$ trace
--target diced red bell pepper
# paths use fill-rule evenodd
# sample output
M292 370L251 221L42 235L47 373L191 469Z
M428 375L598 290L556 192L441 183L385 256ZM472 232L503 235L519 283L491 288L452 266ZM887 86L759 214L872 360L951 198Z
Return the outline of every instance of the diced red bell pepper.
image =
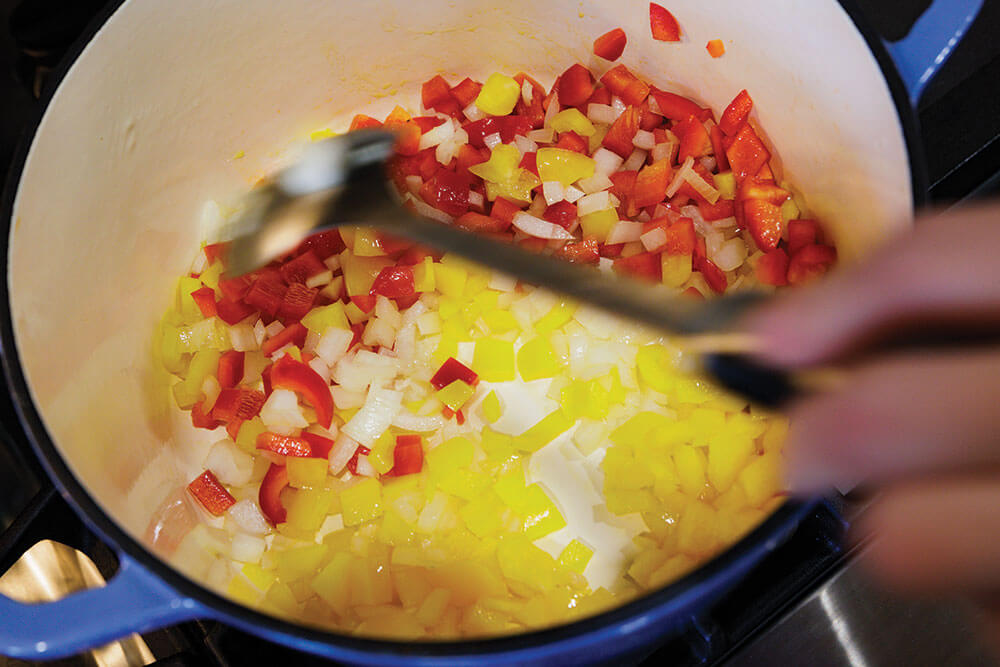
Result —
M725 199L719 199L716 204L710 204L704 201L699 201L698 206L704 220L708 222L712 222L732 217L734 216L734 201Z
M508 116L492 116L468 123L463 126L469 137L469 143L476 148L485 148L484 137L498 132L504 144L513 141L515 136L520 135L525 136L532 128L532 120L519 116L512 115Z
M414 286L414 277L412 268L407 266L394 266L383 268L374 280L371 290L372 295L380 295L392 299L409 297L415 293Z
M615 259L613 267L614 271L642 279L656 282L660 282L662 278L662 262L659 254L645 252L625 258Z
M740 184L736 200L741 201L756 199L767 201L777 206L782 205L786 200L790 198L791 193L775 185L771 182L759 182L754 179L747 179Z
M272 463L264 477L261 483L258 496L259 503L262 513L273 527L286 521L287 512L280 499L280 494L289 484L288 474L285 466Z
M471 175L469 168L476 165L481 164L489 160L490 153L486 148L478 149L468 144L463 144L459 149L456 159L456 171L462 174L468 175L472 181Z
M776 248L782 236L783 224L784 223L780 207L764 200L748 200L743 203L745 223L758 247L765 252Z
M595 88L594 92L588 100L588 104L601 104L610 105L612 102L612 95L610 91L607 87L600 85Z
M258 278L244 297L244 301L269 317L275 317L284 299L287 288L279 274L266 274Z
M666 240L662 249L658 249L670 255L693 255L697 238L693 222L690 218L682 217L673 222L668 216L647 222L644 227L644 233L658 227L663 229L666 233Z
M602 145L622 157L627 158L634 149L633 140L639 129L640 117L640 110L636 107L628 107L612 124L603 140Z
M421 90L422 103L425 109L432 109L454 117L458 117L462 109L452 93L451 88L443 76L437 75L423 84Z
M627 105L638 106L647 98L650 92L650 86L637 77L624 65L618 65L607 72L601 77L601 81L612 93L622 99ZM638 128L638 118L636 124Z
M547 207L542 217L547 221L558 225L568 230L578 218L577 208L576 205L567 201L561 201Z
M224 274L219 281L219 288L223 295L223 298L235 301L242 300L251 287L252 281L250 275L244 275L233 278Z
M416 155L419 150L419 143L422 132L420 126L413 122L409 114L403 109L397 105L389 115L383 125L385 129L395 132L397 136L395 147L397 153L406 156Z
M787 236L788 238L788 251L790 256L794 256L799 250L806 246L820 243L820 229L818 223L812 220L792 220L788 222Z
M259 391L241 388L229 388L221 391L211 412L212 418L225 422L231 422L237 420L248 420L258 415L265 401L265 396Z
M488 216L473 212L468 212L455 220L454 226L467 231L481 233L501 233L505 231L509 228L511 223L504 221L492 216Z
M377 233L377 243L384 253L391 256L403 253L414 245L411 241L383 233Z
M307 287L302 283L293 283L288 287L281 305L278 310L277 316L286 322L297 321L305 317L313 307L320 289Z
M676 19L670 11L658 4L651 2L649 5L649 10L651 33L654 40L669 42L676 42L680 41L681 31L680 27Z
M522 211L522 207L502 197L498 197L493 204L490 215L507 224L502 231L506 231L512 224L516 214Z
M451 356L442 365L430 380L431 384L437 389L441 389L447 386L456 380L460 380L471 386L478 382L478 375L472 370Z
M396 155L389 161L387 169L390 177L396 185L398 189L402 191L406 189L406 177L411 176L418 176L424 181L429 180L440 170L440 166L436 159L434 148L430 148L418 152L414 155L408 156Z
M582 65L578 63L571 66L558 78L558 98L561 105L565 107L578 107L586 103L594 91L594 81L590 71Z
M190 293L192 298L205 318L215 317L217 313L217 309L214 291L211 287L202 287Z
M210 413L204 411L202 402L194 405L191 411L192 424L196 428L201 428L209 430L213 430L223 424L222 422L212 418Z
M425 134L432 129L444 123L444 119L437 116L420 116L412 118L412 122L414 123L420 128L421 134Z
M711 289L717 293L724 293L728 285L728 281L724 272L707 257L700 257L696 256L693 260L693 266L694 270L700 272Z
M597 38L594 43L593 51L595 55L610 61L615 61L622 55L627 43L627 38L626 34L622 28L616 28Z
M357 467L359 456L368 456L370 453L370 449L360 444L346 465L347 469L354 475L358 475L358 469Z
M312 250L310 249L282 265L280 269L281 275L289 285L296 283L304 283L310 278L327 270L326 266Z
M706 201L703 195L696 190L689 182L685 181L678 191L678 196L684 196L696 202ZM698 176L710 186L714 187L714 181L711 173L702 165L700 161L696 161L692 168Z
M224 298L218 302L216 308L218 317L231 326L240 322L252 314L256 312L255 308L241 301L235 301Z
M310 450L309 458L327 458L331 450L335 443L335 441L325 437L304 430L300 435L301 439L308 443Z
M188 490L211 515L220 516L230 507L235 504L236 500L226 489L210 470L206 470L188 485Z
M225 389L232 388L236 386L242 381L244 373L245 351L229 350L221 354L219 361L217 371L217 375L220 386Z
M288 389L297 393L304 400L312 406L316 413L318 423L325 428L330 428L333 416L334 405L329 385L318 373L305 363L296 361L286 355L276 361L271 367L270 379L273 389Z
M542 127L544 123L545 109L544 102L546 95L545 89L536 81L531 77L521 71L513 77L523 89L525 82L527 82L531 88L532 92L530 104L524 100L523 95L519 97L514 110L514 114L526 118L531 122L532 128L537 129Z
M375 295L371 294L367 294L363 295L354 295L350 296L350 301L364 313L370 313L374 308L377 300Z
M275 352L287 345L292 344L300 348L304 345L308 331L304 325L300 322L296 322L284 328L284 329L274 336L265 340L261 347L263 353L269 357Z
M467 77L451 89L452 94L462 109L466 108L476 100L483 85Z
M589 141L575 132L571 131L567 131L560 134L554 147L581 153L585 155L589 155Z
M726 49L724 43L721 39L712 39L706 44L706 48L711 57L718 58L725 54Z
M720 172L728 171L730 167L725 150L724 141L724 136L718 125L713 125L709 133L712 146L712 151L717 163L717 171Z
M788 268L787 278L790 285L800 285L814 280L825 274L829 268L836 262L837 254L835 248L825 245L809 245L802 248L791 257Z
M749 123L744 123L739 130L726 150L726 154L736 179L741 182L748 177L756 175L770 159L770 153Z
M372 128L378 128L382 127L382 122L372 117L362 114L356 114L353 118L348 131L353 131L361 129Z
M231 439L235 441L237 439L239 431L244 420L238 419L234 419L226 424L227 433Z
M392 477L418 473L422 470L424 458L422 440L420 435L399 435L396 439L396 443L393 454L394 460L393 466L384 476Z
M742 90L727 107L723 113L719 123L720 130L728 136L735 136L747 120L753 107L753 101L746 90Z
M762 257L759 260L756 267L756 276L761 283L774 286L782 286L787 284L787 278L789 263L789 257L782 248L777 248L769 251Z
M600 258L599 242L593 238L588 238L575 243L571 243L564 246L556 252L556 256L566 261L581 264L597 264Z
M682 163L689 157L696 159L710 154L712 150L712 143L708 132L700 121L694 117L690 117L675 124L673 130L680 140L680 144L677 161Z
M609 177L613 184L610 189L611 193L621 201L626 208L628 208L628 201L633 197L639 172L632 170L614 172Z
M468 211L471 180L467 172L440 170L432 179L425 182L420 190L420 196L428 204L453 216L457 217Z
M220 243L207 244L203 249L208 265L210 265L217 261L223 260L225 257L228 250L229 242L218 242Z
M548 248L548 240L535 237L526 237L515 242L524 249L531 252L542 253Z
M311 448L308 442L304 439L270 432L263 432L257 437L256 444L257 449L270 452L279 456L292 457L309 457L311 454Z
M600 256L604 258L614 259L620 257L620 256L624 248L624 243L617 244L606 244L600 245L599 250Z
M303 241L298 250L299 253L313 252L316 257L321 261L326 259L335 254L339 253L345 249L345 245L337 229L315 233Z
M423 246L413 245L400 255L397 261L397 265L408 266L413 266L422 262L425 257L430 257L435 258L435 251Z
M640 127L642 130L651 131L658 128L664 124L664 118L650 110L649 97L640 106Z
M672 179L673 171L669 159L664 159L644 167L638 174L635 183L632 197L629 202L630 207L643 208L649 206L654 206L662 202L666 195L666 190Z
M704 121L711 117L711 111L702 107L688 98L672 93L653 88L650 94L656 101L662 114L668 119L679 122L695 116L699 121Z

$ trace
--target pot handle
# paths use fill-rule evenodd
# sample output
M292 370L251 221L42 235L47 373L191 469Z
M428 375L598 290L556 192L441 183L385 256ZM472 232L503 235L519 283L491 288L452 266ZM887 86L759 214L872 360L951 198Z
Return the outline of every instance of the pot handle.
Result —
M886 45L909 94L911 104L916 105L926 86L942 66L973 23L983 6L985 0L933 0L930 6L918 19L907 36L896 42L887 42Z
M144 632L183 621L211 616L208 610L195 600L182 597L155 576L124 554L119 554L119 570L105 586L81 591L52 602L21 603L0 594L0 654L27 660L46 660L70 656L123 637L133 632Z

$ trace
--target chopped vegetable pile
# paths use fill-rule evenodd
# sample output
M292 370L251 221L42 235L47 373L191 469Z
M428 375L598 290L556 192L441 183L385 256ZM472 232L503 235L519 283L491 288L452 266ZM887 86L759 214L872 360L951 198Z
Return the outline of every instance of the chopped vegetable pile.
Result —
M192 273L180 279L175 303L164 319L157 348L164 366L177 377L172 396L196 427L214 432L187 490L201 521L174 541L173 563L249 606L318 626L379 637L462 637L503 634L560 623L608 608L670 582L734 542L781 503L781 448L787 422L725 395L684 371L683 355L675 345L613 318L467 263L361 227L314 235L288 256L246 277L226 275L221 244L206 245ZM662 284L665 289L701 298L739 288L801 284L825 273L837 256L802 201L771 167L771 153L749 118L754 104L745 90L719 116L692 100L650 85L619 63L599 76L575 63L548 90L524 73L450 83L438 75L423 84L418 117L397 106L383 122L359 114L350 127L386 126L400 135L389 173L408 206L421 215L558 257ZM669 12L651 4L651 28L657 40L678 39L679 29ZM615 61L627 46L624 32L615 29L594 42L596 54Z

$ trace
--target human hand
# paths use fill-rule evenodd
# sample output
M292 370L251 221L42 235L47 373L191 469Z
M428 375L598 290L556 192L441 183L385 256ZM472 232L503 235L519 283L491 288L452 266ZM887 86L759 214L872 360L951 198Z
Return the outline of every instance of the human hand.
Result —
M921 593L960 592L986 602L1000 593L1000 343L990 347L900 353L852 365L847 382L835 391L805 399L791 409L792 428L786 450L791 491L804 495L862 481L880 491L857 527L858 533L876 536L866 554L867 564L891 587ZM920 221L913 235L894 240L861 265L842 271L814 288L794 291L753 317L747 328L763 340L762 358L782 367L801 367L841 361L884 335L943 325L956 332L986 325L1000 330L1000 206L946 214ZM1000 634L1000 606L994 606L990 618L994 635Z

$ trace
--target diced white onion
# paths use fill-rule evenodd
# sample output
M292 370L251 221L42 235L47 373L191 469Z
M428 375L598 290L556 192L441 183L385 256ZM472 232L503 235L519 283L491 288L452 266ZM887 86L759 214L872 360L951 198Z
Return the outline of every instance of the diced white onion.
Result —
M633 145L641 150L650 151L656 146L655 136L652 132L640 129L633 139Z
M711 204L715 204L721 196L720 191L706 181L696 172L690 167L682 176L695 190Z
M613 270L613 260L610 258L600 257L598 263L598 269L603 272L607 273L611 273Z
M390 348L395 344L397 330L382 318L374 317L368 321L362 335L362 344L372 347L379 346Z
M338 408L347 410L348 409L360 408L364 403L366 396L366 392L360 392L350 391L338 385L334 385L331 389L331 393L335 404Z
M446 224L450 224L454 222L454 218L446 213L436 208L425 203L419 198L407 193L404 197L404 201L411 201L416 213L424 217L442 222Z
M204 467L213 472L221 483L231 486L242 486L250 482L253 473L254 463L253 457L242 450L230 438L225 438L213 444L204 462Z
M440 318L437 312L428 312L419 316L416 321L416 325L419 332L422 336L430 336L441 332L441 327ZM496 289L492 284L492 278L489 287L492 289Z
M469 204L472 208L483 209L485 204L484 196L480 193L475 191L470 191L468 199Z
M269 338L273 338L278 334L285 328L283 324L279 321L275 320L265 327L265 332Z
M328 457L329 463L329 469L332 474L336 475L341 472L353 456L359 445L359 443L348 435L341 431L337 437L334 445L331 449Z
M709 172L714 172L716 168L717 164L716 158L711 156L701 157L700 161L701 165Z
M552 143L555 139L555 131L550 127L530 131L526 134L527 138L537 143Z
M646 209L642 209L636 218L640 222L648 222L652 220L652 216L648 213Z
M542 190L546 203L550 206L565 199L565 189L561 182L555 181L548 181L543 183Z
M330 368L321 357L317 356L309 361L308 365L328 384L330 383Z
M367 455L359 455L357 459L355 468L359 476L368 477L375 477L377 473L369 460Z
M334 327L329 327L321 337L319 342L317 343L315 353L320 358L329 366L333 366L345 355L349 348L354 335L351 330Z
M382 295L377 295L374 311L375 317L385 320L387 324L397 329L402 325L402 318L394 302L390 299Z
M375 440L384 433L400 410L402 401L402 393L374 386L369 392L364 405L359 410L343 427L342 432L369 448L374 444Z
M725 241L725 238L722 232L713 229L708 231L705 235L706 252L710 259L714 259L721 247Z
M486 117L486 114L478 108L474 101L470 105L463 110L464 115L471 121L475 121L480 120Z
M606 243L612 245L623 243L638 242L642 235L643 224L638 222L620 220L611 230L608 235Z
M606 190L614 185L608 176L594 173L595 175L577 182L577 186L586 194L591 194Z
M419 416L414 414L406 410L401 410L392 421L392 426L404 430L424 433L436 431L445 425L445 421L441 415Z
M697 206L691 205L681 207L681 215L685 217L691 218L698 233L705 236L715 231L715 226L707 222L702 215L700 210Z
M636 148L622 166L622 170L627 171L638 171L645 164L648 155L647 151Z
M437 146L435 152L435 157L438 162L444 165L448 165L458 154L462 146L468 144L468 134L464 129L458 128L450 138Z
M609 125L613 123L619 116L622 112L609 105L592 103L587 106L587 117L594 123Z
M654 162L671 159L674 145L670 143L658 143L651 149L650 156Z
M624 161L621 157L614 152L602 147L596 150L592 156L595 163L595 175L602 175L607 177L620 170Z
M253 328L254 332L254 335L258 349L267 336L266 332L266 328L263 323L262 320L258 319Z
M692 167L694 163L694 158L689 156L678 170L675 175L673 180L668 187L666 191L666 198L673 198L685 181L685 176L687 172L692 171Z
M221 387L217 379L214 375L208 374L202 384L201 390L204 395L204 400L202 401L201 408L205 413L211 411L221 391Z
M648 98L648 110L652 113L662 116L664 115L658 104L658 102L655 95L650 95Z
M428 148L435 147L442 143L450 140L455 133L456 129L455 124L449 118L449 120L429 130L420 136L419 149L424 150Z
M611 193L607 190L602 191L587 195L579 199L577 203L577 211L579 216L583 216L608 209L613 208Z
M307 279L305 283L307 287L312 288L323 286L332 281L333 277L333 273L329 270L326 270Z
M483 141L486 147L492 151L499 144L503 143L500 134L497 132L484 136Z
M488 286L491 289L507 293L516 290L517 280L505 274L498 272L492 272ZM440 326L437 330L440 331Z
M513 224L516 228L530 236L546 239L552 239L569 240L574 237L567 230L560 226L546 221L524 212L518 212L514 217Z
M415 324L411 323L402 327L397 333L393 349L404 368L408 368L413 362L416 356L416 328Z
M584 196L584 192L581 190L573 186L569 186L564 189L564 199L571 203L575 203Z
M261 419L268 428L273 430L273 427L298 428L306 428L309 424L298 404L298 399L294 392L284 389L274 389L262 407L260 414Z
M617 96L613 96L611 106L620 114L626 110L627 106L622 99Z
M532 101L534 92L534 88L529 79L525 78L521 90L521 96L525 104L531 105Z
M190 272L196 274L200 274L208 267L207 257L204 251L204 249L196 254L195 258L190 268Z
M266 546L265 540L260 537L255 536L244 533L237 533L232 537L230 547L230 554L233 560L244 563L259 563L264 553Z
M538 151L538 146L535 142L528 138L517 134L514 138L515 146L521 151L522 155L528 153Z
M647 251L654 251L664 246L667 241L666 231L661 227L656 227L642 234L640 240Z
M552 122L554 118L561 110L557 97L553 97L545 113L543 125L546 128L551 128Z
M714 263L723 271L731 271L740 267L746 259L747 255L747 247L744 241L740 238L736 238L724 242L718 249L713 258Z
M736 227L738 223L735 217L728 217L714 221L711 223L714 227L723 229L728 228Z
M256 351L259 347L254 332L253 327L246 323L240 323L231 326L229 331L231 343L235 351Z
M333 272L337 273L340 269L340 257L337 253L324 260L324 264ZM422 184L422 178L416 189L418 190ZM415 178L419 179L419 175Z
M271 527L262 513L257 503L251 499L244 499L237 502L228 509L227 513L239 528L242 531L251 535L265 535L271 532Z

